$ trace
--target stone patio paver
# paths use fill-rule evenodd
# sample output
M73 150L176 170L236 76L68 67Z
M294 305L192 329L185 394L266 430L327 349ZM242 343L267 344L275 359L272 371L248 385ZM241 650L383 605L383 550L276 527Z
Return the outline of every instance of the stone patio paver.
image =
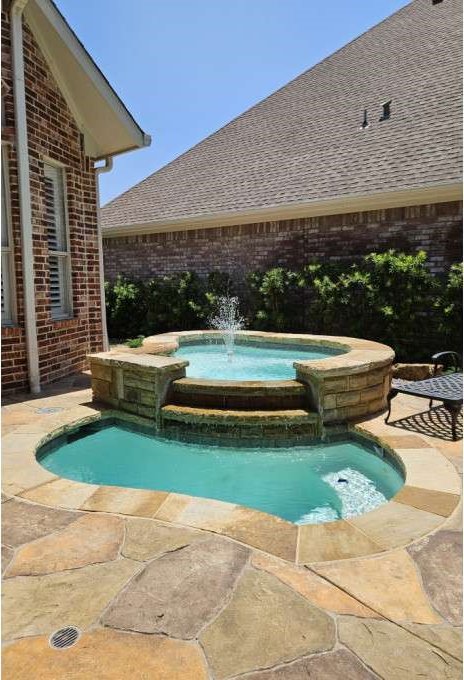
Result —
M2 479L2 490L10 497L18 497L21 493L25 491L25 487L14 482L10 481L6 481Z
M335 622L325 613L318 609L270 574L249 568L242 577L230 601L212 624L201 634L200 639L215 678L221 679L272 666L306 655L331 649L335 642Z
M217 532L221 530L231 515L236 506L233 504L216 500L192 497L180 494L171 493L156 513L155 517L160 520L173 522L191 527L201 527L205 529Z
M356 655L382 678L388 680L462 680L462 665L452 657L392 623L388 621L369 620L350 617L340 617L338 627L341 642L347 645Z
M416 679L460 678L460 546L463 516L459 508L446 520L457 494L407 485L389 507L394 509L377 515L378 536L352 519L349 525L378 546L384 553L331 563L308 563L309 569L295 564L296 548L292 525L243 508L175 494L155 498L150 491L97 487L59 478L37 484L37 470L43 474L29 447L51 427L72 427L76 418L96 419L99 409L90 405L91 391L69 392L75 380L66 380L34 398L16 397L3 413L4 434L9 435L3 490L9 495L25 494L26 500L2 498L4 559L30 554L45 567L48 558L39 556L38 545L53 546L61 533L71 538L82 517L91 522L109 519L124 523L126 530L120 557L115 555L115 542L106 543L108 562L76 567L45 575L9 577L4 580L4 680L82 680L131 678L138 680L218 680L231 677L247 680L317 680ZM165 583L172 587L163 610L173 628L197 616L196 639L186 642L161 635L133 633L124 629L136 615L130 607L120 610L119 628L98 628L106 615L132 588L138 574L166 560L169 564L185 551L193 551L189 565L160 579L147 579L144 605L148 613L149 601L161 597ZM460 471L462 444L415 432L383 423L383 414L363 422L361 427L416 458L416 472L433 486L434 478L420 468L426 458L430 467L442 454ZM75 559L76 565L101 549L90 540L68 542L65 550L49 551L51 565L61 569ZM210 540L224 542L232 551L245 550L247 557L231 576L230 559L216 560L212 580L208 566L215 556L195 549ZM78 625L85 630L76 646L64 652L48 648L48 635L62 625ZM405 418L425 408L423 401L400 394L395 401L395 418ZM336 565L344 577L336 582L315 571ZM65 410L58 414L37 414L39 407L61 405ZM439 464L448 477L444 484L455 484L450 466ZM408 549L391 549L395 534ZM93 496L93 504L79 513L58 508L79 509ZM201 614L204 599L211 603L210 615ZM430 611L439 623L413 623L430 619ZM33 473L21 468L33 464ZM233 541L248 543L249 549Z
M460 496L454 494L405 485L400 490L394 497L396 503L402 503L406 505L412 506L418 509L446 517L450 515L459 502Z
M335 651L302 659L279 668L265 671L260 671L242 676L243 680L372 680L380 677L367 669L354 654L345 649L339 649Z
M403 623L402 626L425 641L429 642L433 645L462 661L463 657L462 636L462 631L461 627L455 627L448 625L428 625Z
M252 564L255 568L264 570L273 575L318 607L341 614L349 614L362 617L375 618L377 614L357 600L319 576L303 567L295 567L295 566L262 553L254 553L252 560Z
M57 476L47 470L38 463L34 457L32 446L31 449L25 449L20 452L10 452L2 450L2 459L1 463L2 475L8 479L9 485L14 485L17 490L13 493L19 493L58 478Z
M2 545L1 548L1 567L2 575L10 563L12 559L14 554L14 550L11 548Z
M107 629L99 629L83 635L75 646L66 650L54 650L50 648L46 637L20 640L3 649L3 672L5 680L121 680L125 678L129 680L209 680L202 653L197 644L188 643L157 636L136 635Z
M42 419L34 411L30 406L24 406L20 404L16 404L12 405L2 406L1 411L2 425L2 432L8 433L3 429L5 426L13 429L9 431L16 431L21 425L29 425L36 422L41 422Z
M80 516L76 513L54 509L11 499L2 504L2 542L9 546L16 547L22 544L30 542L50 533L63 528Z
M436 610L448 621L454 625L462 625L462 575L463 571L462 550L462 534L458 532L440 531L425 538L408 548L408 552L416 563L421 573L424 589Z
M10 433L2 437L2 458L7 455L10 457L15 455L20 457L27 449L34 450L37 443L37 437L35 434L25 433L21 434L15 433Z
M18 549L12 562L5 573L5 577L10 577L22 575L36 575L62 571L97 563L114 561L118 556L124 535L124 523L121 518L110 516L101 516L83 515L63 529L53 534L38 539Z
M298 527L277 517L254 511L241 507L237 505L226 525L222 530L223 534L289 561L294 561L296 557Z
M316 565L312 567L314 571L324 577L385 617L398 621L406 621L433 624L442 622L440 618L431 607L421 585L419 574L413 561L405 550L398 550L379 557L337 562L330 564Z
M425 447L430 445L421 436L414 434L390 434L391 427L389 428L388 433L382 436L383 441L388 445L393 448L407 449L408 448L416 449Z
M196 636L202 628L216 613L230 593L241 573L249 557L250 551L244 547L217 537L205 536L205 540L164 555L146 566L130 584L126 590L117 597L103 617L103 624L117 628L148 633L162 633L179 638L190 639Z
M454 512L442 526L442 530L463 532L463 506L461 502Z
M446 458L440 455L438 450L433 448L425 448L409 449L396 449L407 464L408 468L406 483L412 486L434 490L437 488L437 481L439 481L440 489L445 492L452 494L460 494L460 480L456 472L454 465Z
M122 554L131 559L145 561L155 558L167 552L173 551L191 544L196 541L205 539L208 535L202 532L189 529L165 526L153 520L143 519L131 519L126 519L126 528L124 544L122 550Z
M165 492L107 486L100 486L83 504L81 508L85 510L90 510L104 512L109 512L147 517L152 517L168 496Z
M47 505L69 509L79 509L92 494L99 488L97 485L82 483L62 478L59 478L30 490L22 493L21 497L31 501Z
M350 524L361 530L374 541L379 544L385 549L398 547L399 543L404 545L425 534L437 529L443 521L443 517L432 513L423 511L394 501L391 501L367 513L347 520Z
M326 561L337 560L382 552L384 547L352 525L345 521L340 521L321 524L307 525L299 527L299 539L298 562L307 564Z
M28 636L48 634L63 626L74 625L84 629L96 622L101 613L120 590L140 568L140 563L125 559L120 559L109 563L93 565L69 571L50 574L42 576L18 577L4 580L2 589L3 605L2 634L5 640Z

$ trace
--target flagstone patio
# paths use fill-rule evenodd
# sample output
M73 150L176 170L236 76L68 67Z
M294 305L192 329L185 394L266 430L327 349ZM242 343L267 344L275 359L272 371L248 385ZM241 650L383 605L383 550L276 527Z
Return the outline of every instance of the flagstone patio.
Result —
M190 510L189 523L179 521L179 499L151 492L117 493L110 488L58 480L40 468L35 483L30 471L6 486L2 495L3 671L5 680L82 680L93 679L219 680L240 677L247 680L351 680L377 678L391 680L462 678L461 629L462 520L450 497L457 491L425 493L434 459L443 456L461 472L461 444L447 438L446 415L440 407L427 414L424 400L399 395L394 403L393 423L385 426L381 415L362 424L364 428L381 435L393 446L398 445L412 461L421 486L408 488L408 499L399 500L392 523L402 530L404 513L418 509L414 516L428 521L420 539L410 542L406 533L401 547L377 544L365 515L356 527L375 548L369 556L296 564L294 558L285 559L289 546L277 532L278 553L267 550L268 537L259 550L260 524L245 529L238 519L233 532L221 533L222 510L218 508L207 529L197 520L202 506ZM37 398L21 395L6 402L3 411L4 461L7 471L23 464L32 435L73 418L85 417L90 398L86 375L62 381ZM75 625L83 632L76 645L66 650L53 650L47 642L51 633L65 625Z

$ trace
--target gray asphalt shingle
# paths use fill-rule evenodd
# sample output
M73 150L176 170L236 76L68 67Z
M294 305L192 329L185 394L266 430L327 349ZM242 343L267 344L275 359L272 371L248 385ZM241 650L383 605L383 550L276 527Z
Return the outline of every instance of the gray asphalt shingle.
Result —
M433 5L431 0L414 1L298 77L165 166L106 205L102 211L102 223L105 231L115 227L269 207L306 201L454 183L461 180L461 25L461 0L449 0ZM382 103L391 99L391 119L381 122ZM360 131L364 108L368 110L369 128Z

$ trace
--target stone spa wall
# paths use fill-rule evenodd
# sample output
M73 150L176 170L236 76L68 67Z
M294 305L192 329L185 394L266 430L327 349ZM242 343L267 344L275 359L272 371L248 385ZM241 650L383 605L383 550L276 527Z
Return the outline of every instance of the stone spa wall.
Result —
M286 431L293 425L301 426L305 417L310 420L314 432L314 416L323 424L342 423L378 412L385 408L391 380L391 370L394 354L393 349L378 343L354 338L241 331L239 335L246 338L247 342L287 343L291 345L322 345L345 350L345 353L319 360L295 362L295 381L219 381L191 378L185 382L187 362L168 355L183 342L194 342L208 339L219 333L212 331L188 331L145 338L143 349L147 353L110 352L90 355L94 399L110 405L114 408L154 419L158 426L162 425L163 409L170 420L210 426L215 423L228 428L260 423L262 427L281 425ZM260 388L267 398L279 399L281 384L284 395L279 409L251 410L247 408L230 410L223 398L233 385L235 399L248 395L251 384L255 390ZM194 407L170 402L177 381L181 381L183 392L198 397L207 393L208 405L201 407L201 399ZM285 395L290 382L305 386L305 402L299 410L285 405Z

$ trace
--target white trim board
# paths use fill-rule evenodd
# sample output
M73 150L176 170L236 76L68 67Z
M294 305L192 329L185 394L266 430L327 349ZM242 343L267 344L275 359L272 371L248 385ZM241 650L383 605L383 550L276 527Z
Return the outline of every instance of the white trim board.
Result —
M164 221L160 220L146 223L103 228L103 238L108 239L126 236L238 225L328 215L332 215L426 204L439 203L462 200L462 183L454 183L390 192L381 192L364 195L337 197L332 199L273 206L245 211L228 212L181 218Z

